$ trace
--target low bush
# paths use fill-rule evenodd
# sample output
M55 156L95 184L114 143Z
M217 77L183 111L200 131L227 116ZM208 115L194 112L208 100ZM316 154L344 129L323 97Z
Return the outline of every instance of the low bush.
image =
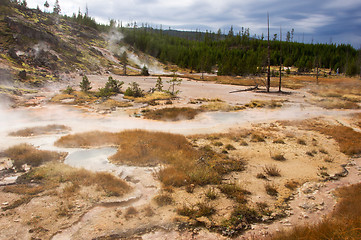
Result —
M219 185L218 187L222 193L226 195L229 198L235 199L237 202L242 203L246 203L247 201L246 195L250 195L252 193L247 190L244 189L237 185L233 184L221 184L223 185Z
M130 85L126 90L124 93L125 96L135 97L136 98L143 97L144 95L144 91L140 88L138 83L134 82L133 82L128 85Z
M261 221L262 217L261 216L256 210L245 205L244 204L240 204L234 208L231 214L231 218L227 221L226 222L226 226L229 227L237 227L237 228L241 227L240 231L244 230L250 227L250 224L256 223Z
M187 216L194 219L203 216L208 217L212 215L216 212L215 208L209 204L210 203L203 201L205 202L198 202L197 204L193 205L187 205L185 204L181 207L177 208L177 212L178 214L183 216Z
M264 136L262 136L258 134L253 134L251 138L251 141L254 142L265 142Z

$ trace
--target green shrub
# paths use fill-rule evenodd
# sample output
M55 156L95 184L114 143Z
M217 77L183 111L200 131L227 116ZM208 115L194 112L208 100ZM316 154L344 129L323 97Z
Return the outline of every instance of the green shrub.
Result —
M140 88L138 83L134 82L133 82L128 85L130 85L126 90L124 94L125 96L138 97L143 97L144 95L144 93L142 89Z
M90 89L91 90L92 87L89 85L91 85L90 81L89 81L87 76L83 76L82 82L81 80L79 87L80 85L81 91L82 91L87 93Z
M122 81L117 80L113 79L110 75L108 79L108 80L105 86L105 89L108 89L110 92L115 93L120 93L121 91L122 85L125 83Z

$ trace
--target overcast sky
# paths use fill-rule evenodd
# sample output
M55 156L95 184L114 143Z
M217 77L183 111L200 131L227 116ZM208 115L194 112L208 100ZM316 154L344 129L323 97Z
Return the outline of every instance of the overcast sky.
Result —
M231 24L237 33L242 27L249 28L251 35L267 34L267 11L270 16L271 35L278 33L281 26L284 40L287 31L295 30L294 40L307 43L331 43L341 43L352 44L356 49L361 47L361 0L356 0L125 0L121 1L107 0L59 0L62 14L72 15L73 12L78 12L79 8L84 13L87 4L89 11L89 15L93 17L99 22L107 22L111 19L120 20L124 24L135 20L138 24L147 23L159 27L161 23L163 27L182 30L205 30L216 31L220 29L228 34ZM39 5L40 9L44 9L45 0L27 0L29 7L34 8ZM48 0L51 10L56 0Z

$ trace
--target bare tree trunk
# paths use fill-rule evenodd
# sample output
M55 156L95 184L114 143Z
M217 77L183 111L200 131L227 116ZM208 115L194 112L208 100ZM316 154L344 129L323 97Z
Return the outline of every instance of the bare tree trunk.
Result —
M267 92L271 91L270 90L270 40L269 35L270 37L269 28L269 13L267 13L267 17L268 31L268 65L267 80L266 84Z
M279 92L283 91L281 90L282 80L282 30L280 26L280 61L279 76Z
M319 66L317 61L316 72L316 84L319 85Z

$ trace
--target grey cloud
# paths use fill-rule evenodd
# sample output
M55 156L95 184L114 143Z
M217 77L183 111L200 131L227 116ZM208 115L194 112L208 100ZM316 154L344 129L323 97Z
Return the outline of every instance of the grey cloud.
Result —
M361 2L357 0L302 0L225 0L220 1L208 0L136 0L118 1L112 0L108 1L90 0L59 0L63 13L70 14L78 11L79 6L83 12L87 3L90 15L104 20L115 19L122 20L123 22L132 21L152 23L155 25L172 26L172 28L190 28L199 26L195 28L214 30L233 25L236 30L242 27L250 28L251 34L261 35L266 32L266 13L270 13L271 31L277 33L280 26L287 31L293 28L298 35L303 35L309 39L314 38L315 42L320 42L331 37L340 42L347 42L359 47L361 35ZM27 0L30 7L43 6L45 0ZM48 1L52 5L55 0Z

